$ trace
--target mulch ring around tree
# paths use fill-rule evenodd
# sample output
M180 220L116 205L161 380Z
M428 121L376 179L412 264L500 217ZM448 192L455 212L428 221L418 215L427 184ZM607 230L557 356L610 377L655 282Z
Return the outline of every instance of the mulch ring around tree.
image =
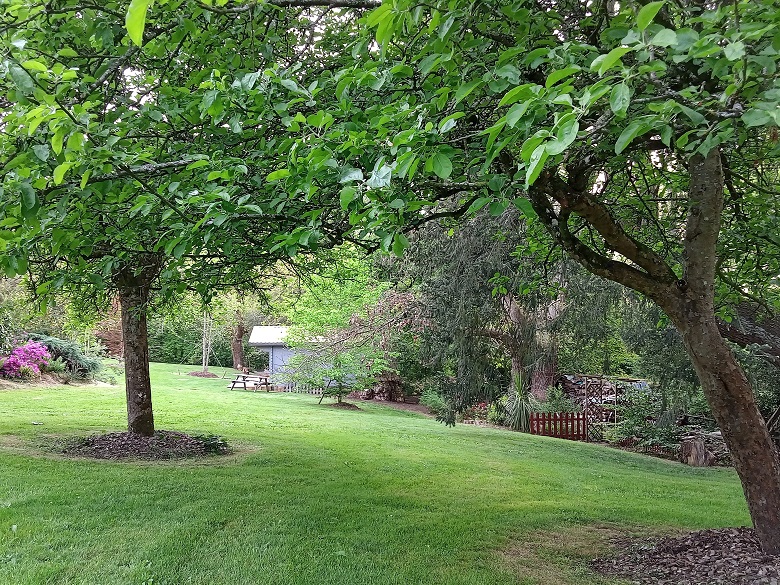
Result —
M153 460L166 460L190 458L198 458L216 455L226 455L233 451L219 436L193 436L173 431L157 431L153 436L149 437L127 432L116 432L71 439L58 445L56 450L64 455L110 460L130 459Z
M604 575L620 577L640 585L780 585L780 556L770 556L763 553L753 529L744 527L697 531L680 537L671 537L649 542L623 539L612 542L616 548L623 551L619 556L594 559L591 563L591 568Z
M350 410L362 410L358 406L352 403L342 401L342 402L329 403L327 406L335 408Z
M204 378L216 378L220 377L218 375L211 372L196 371L192 371L187 374L187 375Z

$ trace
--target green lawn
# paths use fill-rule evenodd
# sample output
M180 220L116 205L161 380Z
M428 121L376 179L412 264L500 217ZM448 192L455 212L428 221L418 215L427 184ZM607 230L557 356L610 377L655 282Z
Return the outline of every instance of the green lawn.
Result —
M464 425L449 429L428 418L365 402L357 412L318 405L315 396L227 391L225 380L185 376L190 367L154 364L152 369L156 423L159 429L222 435L238 452L227 458L169 463L120 463L65 459L47 453L43 447L55 437L123 429L125 418L123 387L72 386L0 390L0 583L5 584L333 584L557 584L608 583L588 573L582 562L619 531L662 531L747 524L749 519L739 483L731 469L698 469L600 447Z

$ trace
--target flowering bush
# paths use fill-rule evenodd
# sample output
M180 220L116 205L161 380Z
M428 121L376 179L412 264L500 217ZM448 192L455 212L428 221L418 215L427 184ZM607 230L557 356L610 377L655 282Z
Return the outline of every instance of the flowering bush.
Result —
M28 379L40 375L41 367L46 366L51 358L51 356L46 347L39 343L34 341L28 341L28 342L13 349L10 355L1 362L0 367L0 375L7 378L17 378Z
M488 414L488 406L486 402L481 402L465 410L462 417L466 420L487 420Z

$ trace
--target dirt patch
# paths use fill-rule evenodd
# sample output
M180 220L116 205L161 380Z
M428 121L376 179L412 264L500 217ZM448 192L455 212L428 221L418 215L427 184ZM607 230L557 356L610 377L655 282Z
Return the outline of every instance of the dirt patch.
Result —
M113 460L127 459L160 460L191 458L230 454L231 449L223 440L215 436L191 436L184 433L169 431L157 431L153 436L147 437L127 432L115 432L68 440L56 446L54 450L65 455Z
M624 538L613 541L615 547L622 551L618 556L599 558L592 561L591 566L601 574L625 578L638 585L777 585L780 581L780 556L767 556L761 550L754 529L745 527L698 531L678 537L649 540L628 540Z
M34 379L28 380L11 379L5 378L0 378L0 389L5 389L12 390L16 389L21 390L27 390L35 388L44 387L61 386L64 384L63 379L54 373L44 372Z
M574 525L561 532L539 532L525 535L500 553L502 563L520 577L521 582L539 585L605 585L614 581L594 573L587 564L595 554L607 554L610 549L610 542L622 534L619 528L608 525Z
M190 371L187 375L204 378L216 378L220 377L218 375L211 372L195 371L191 372Z

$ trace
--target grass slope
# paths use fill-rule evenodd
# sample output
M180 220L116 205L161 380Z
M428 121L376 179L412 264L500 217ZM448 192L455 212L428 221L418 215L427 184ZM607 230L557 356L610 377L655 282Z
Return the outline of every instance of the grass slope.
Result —
M361 412L318 406L312 396L227 391L225 380L186 377L187 367L157 364L151 367L157 428L223 435L239 452L229 458L171 463L120 463L62 459L35 448L58 436L124 429L124 390L120 387L55 387L0 390L0 583L27 584L339 584L456 584L607 583L585 572L580 563L613 529L645 527L668 530L746 524L749 520L739 484L732 470L698 469L595 446L468 426L448 428L426 418L374 404L361 404Z

